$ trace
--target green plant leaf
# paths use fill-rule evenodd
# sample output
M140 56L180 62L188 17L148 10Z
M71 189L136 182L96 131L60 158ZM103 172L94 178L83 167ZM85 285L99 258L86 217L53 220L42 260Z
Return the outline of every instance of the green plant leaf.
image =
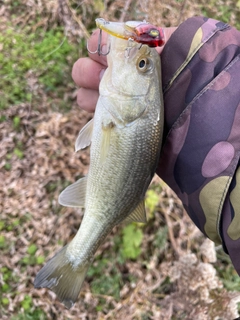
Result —
M136 259L141 253L141 248L140 248L142 241L143 237L143 233L141 229L140 229L134 224L128 224L123 230L123 247L122 252L125 258Z
M21 303L22 306L25 311L30 310L30 309L32 305L32 298L28 295L27 294L24 298L24 299Z
M3 297L2 300L2 304L5 305L9 304L9 299L5 297Z
M154 190L153 189L149 189L146 194L145 204L147 209L149 212L150 217L153 216L154 213L159 202L159 197L158 193Z
M45 261L45 257L43 256L38 256L36 259L37 264L41 264Z
M20 159L23 159L24 157L24 153L18 148L14 148L14 151L13 151L16 156Z
M6 245L5 237L2 235L0 235L0 248L4 248Z
M28 248L27 250L28 254L33 255L35 254L37 250L37 246L35 244L31 244Z
M15 129L19 129L21 121L20 117L16 116L13 118L13 125Z

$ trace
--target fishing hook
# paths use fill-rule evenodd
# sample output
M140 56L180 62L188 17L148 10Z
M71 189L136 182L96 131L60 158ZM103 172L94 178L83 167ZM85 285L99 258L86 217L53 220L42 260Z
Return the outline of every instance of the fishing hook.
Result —
M92 50L91 52L88 46L88 40L87 43L87 51L92 54L94 54L98 53L99 56L107 56L109 54L110 50L110 45L109 43L108 51L105 53L103 52L101 48L102 36L102 29L100 29L100 31L98 39L98 43L97 50L93 52Z

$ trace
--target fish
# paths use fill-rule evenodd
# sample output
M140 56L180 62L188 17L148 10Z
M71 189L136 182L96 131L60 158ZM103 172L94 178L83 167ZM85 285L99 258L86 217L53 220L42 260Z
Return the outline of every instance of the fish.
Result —
M78 151L90 146L90 161L88 174L63 190L58 199L59 203L64 206L85 208L84 215L79 229L73 239L49 260L38 273L34 281L35 288L48 288L54 292L66 308L71 308L77 300L89 267L93 261L95 252L116 224L147 221L144 200L145 194L156 170L162 143L163 123L164 122L160 56L154 48L114 34L114 23L105 23L100 20L96 24L108 32L110 27L109 38L110 51L107 57L108 67L105 72L100 83L98 100L94 116L80 131L75 144L75 150ZM117 25L118 33L122 32ZM125 30L125 24L121 30Z

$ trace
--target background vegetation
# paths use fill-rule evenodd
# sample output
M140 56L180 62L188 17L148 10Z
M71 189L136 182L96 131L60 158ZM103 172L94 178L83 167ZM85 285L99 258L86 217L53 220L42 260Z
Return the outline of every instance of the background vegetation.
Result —
M92 117L78 108L75 101L77 89L71 79L71 67L78 57L86 55L86 39L95 25L94 21L97 16L110 20L147 20L161 26L176 26L190 16L203 14L229 23L240 29L240 0L200 0L195 2L184 0L143 1L137 0L90 0L69 2L53 0L6 0L0 3L0 212L0 318L13 320L28 319L100 319L142 319L232 319L238 316L240 280L227 256L220 247L215 248L212 242L204 238L186 215L179 201L170 189L156 177L145 198L149 217L147 225L133 224L116 227L97 253L95 261L89 271L78 301L69 312L55 298L53 293L45 289L37 290L33 288L34 277L44 262L75 235L81 221L82 211L60 207L57 203L58 194L67 185L86 173L88 168L88 151L75 154L73 147L78 131Z

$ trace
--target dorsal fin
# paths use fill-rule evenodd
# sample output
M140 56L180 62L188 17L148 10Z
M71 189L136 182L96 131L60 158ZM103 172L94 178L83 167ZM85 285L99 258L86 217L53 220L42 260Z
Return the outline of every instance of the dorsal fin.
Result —
M135 209L124 221L124 223L137 222L146 223L147 221L145 207L144 200L142 200Z
M75 152L76 152L87 147L91 144L92 133L93 129L93 119L91 119L80 131L75 143Z
M60 193L58 200L59 204L69 207L84 207L85 205L86 191L87 181L87 177L85 177L80 179L74 183L70 185Z

